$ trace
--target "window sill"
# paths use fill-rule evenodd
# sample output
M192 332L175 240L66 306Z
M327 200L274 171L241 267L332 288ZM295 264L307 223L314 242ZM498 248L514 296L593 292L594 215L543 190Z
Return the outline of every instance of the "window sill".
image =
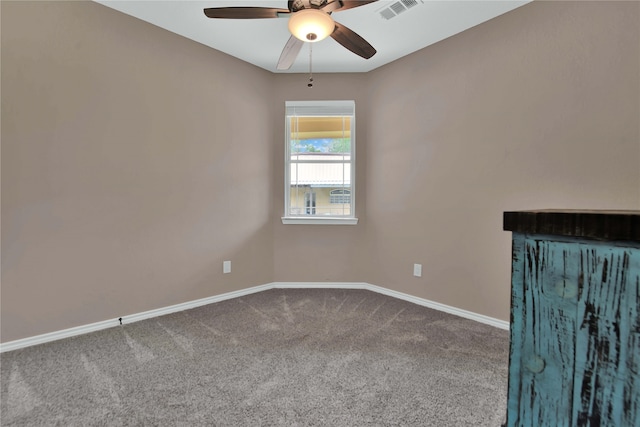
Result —
M343 218L333 217L329 218L317 217L308 218L302 217L282 217L282 223L288 225L356 225L358 222L358 218Z

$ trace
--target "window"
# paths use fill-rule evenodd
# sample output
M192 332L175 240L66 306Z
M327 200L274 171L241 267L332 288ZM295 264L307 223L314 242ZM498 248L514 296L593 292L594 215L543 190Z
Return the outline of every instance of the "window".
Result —
M346 189L338 189L330 191L330 204L350 204L351 194L350 190Z
M285 224L303 223L308 224L357 224L357 219L354 214L355 142L355 101L288 101L285 106L286 115L285 184L285 213L282 219Z
M315 215L316 213L316 193L314 192L309 192L305 193L305 214L310 215Z

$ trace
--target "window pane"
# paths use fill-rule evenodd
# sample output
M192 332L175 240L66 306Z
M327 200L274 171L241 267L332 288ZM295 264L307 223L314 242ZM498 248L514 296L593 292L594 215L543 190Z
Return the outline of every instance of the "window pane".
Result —
M352 101L315 101L307 103L300 101L287 103L287 175L286 216L340 216L353 217L352 180L352 163L354 148L352 133L354 106Z
M298 116L291 116L290 121L291 139L322 139L345 138L350 138L351 117L347 116L316 116L312 117Z
M313 117L305 117L295 116L289 118L290 140L290 151L292 156L301 153L351 153L351 117L345 116Z
M351 213L351 205L350 194L344 195L340 195L338 200L332 193L333 188L315 188L307 186L292 186L290 190L290 210L289 215L343 216L349 216Z
M305 185L317 187L350 187L351 169L350 163L340 162L333 162L329 163L323 162L305 162L301 163L292 161L290 168L290 177L291 185ZM328 156L324 155L314 156L309 155L300 157L306 160L310 158L318 160L323 160Z

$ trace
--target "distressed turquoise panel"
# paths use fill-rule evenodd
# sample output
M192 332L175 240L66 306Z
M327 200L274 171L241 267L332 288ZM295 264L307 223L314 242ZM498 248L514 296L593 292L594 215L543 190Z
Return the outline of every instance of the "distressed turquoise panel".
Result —
M640 426L639 406L640 384L637 368L640 362L638 347L640 331L639 305L640 257L639 251L623 247L613 247L602 244L579 245L580 273L584 275L584 287L578 306L577 321L578 327L576 339L576 361L573 410L576 425L605 426Z
M640 427L640 247L637 242L617 243L554 236L526 235L513 233L511 336L507 425L515 427L603 426Z
M508 426L517 426L519 422L520 391L522 386L521 377L521 357L523 344L526 340L524 332L524 316L519 315L524 312L524 276L525 272L524 265L524 236L514 232L512 242L512 285L511 303L510 340L510 361L508 383L509 392L507 406L508 404Z
M574 347L575 323L578 289L578 279L575 259L570 254L571 248L563 243L529 239L524 240L525 259L522 291L523 309L521 315L523 322L521 333L523 337L519 355L511 364L520 364L520 389L516 391L519 396L518 418L510 425L554 426L571 425L571 394L561 392L573 388Z

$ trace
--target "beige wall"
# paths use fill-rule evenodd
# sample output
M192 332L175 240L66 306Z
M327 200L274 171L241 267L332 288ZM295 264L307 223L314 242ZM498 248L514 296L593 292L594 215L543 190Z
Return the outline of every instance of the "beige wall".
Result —
M300 281L307 282L363 282L368 266L366 248L362 246L365 236L366 211L367 185L365 180L367 168L366 157L368 146L367 132L368 102L368 74L319 74L314 77L314 86L311 90L307 86L308 75L295 75L281 74L275 75L274 83L275 93L275 106L279 114L275 119L276 127L273 139L274 186L277 190L274 196L273 222L274 226L274 276L277 281L290 282ZM285 124L281 117L284 113L285 101L290 100L356 100L356 129L355 133L356 159L355 214L360 219L358 226L328 226L282 225L281 218L284 212L284 147Z
M510 234L500 230L503 210L537 208L640 208L640 3L536 2L367 74L318 74L311 90L306 87L306 75L274 75L92 2L1 3L2 81L2 342L14 340L275 281L348 281L367 282L501 319L508 319ZM357 226L282 226L285 100L355 99L357 112L356 203ZM423 279L412 278L412 263L423 263ZM221 261L232 259L233 274L221 275Z
M271 210L273 189L270 138L273 126L270 114L272 93L271 75L248 64L93 2L1 2L2 82L2 268L1 333L3 342L122 316L271 282L273 277ZM232 260L232 274L222 275L222 260Z
M509 319L510 233L501 231L503 210L547 208L640 208L640 2L547 2L541 1L523 7L370 73L370 113L367 119L367 197L364 247L370 248L367 281L407 293L505 320ZM412 263L423 264L423 278L412 278Z

